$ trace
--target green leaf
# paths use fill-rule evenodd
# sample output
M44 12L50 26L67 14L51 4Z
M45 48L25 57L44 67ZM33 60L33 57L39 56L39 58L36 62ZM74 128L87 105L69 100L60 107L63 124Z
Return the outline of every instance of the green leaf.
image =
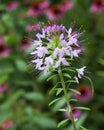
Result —
M71 76L69 74L65 73L62 75L64 76L71 79Z
M34 120L35 124L36 124L42 128L45 129L55 129L57 124L56 123L53 119L46 117L42 117L38 116L40 117L35 117Z
M57 88L56 96L57 96L64 90L62 88Z
M46 80L48 81L52 79L57 75L55 74L51 76Z
M3 103L1 107L2 109L9 108L10 108L12 104L18 100L24 93L24 91L18 91L16 92L9 97L7 101L6 99L6 102L4 104Z
M97 75L100 76L104 77L104 71L97 71Z
M3 11L6 7L6 5L2 3L1 5L0 3L0 11ZM0 2L1 2L1 1L0 0Z
M57 111L61 111L64 112L68 110L64 109L60 109Z
M16 59L15 63L18 69L18 70L23 71L25 72L26 70L26 64L23 60L19 59Z
M31 101L39 102L43 102L44 100L44 96L39 92L28 92L30 93L26 93L24 96L25 98Z
M100 59L102 58L98 59L98 63L99 63L104 66L104 59Z
M75 107L75 108L83 110L92 110L90 108L86 107Z
M59 82L57 83L56 84L56 85L52 87L52 88L49 92L49 94L52 94L55 90L57 86L60 82Z
M67 111L69 114L71 110L71 108L68 108Z
M19 37L16 35L9 35L4 37L6 43L12 45L10 44L14 45L18 43L19 41Z
M68 122L69 119L64 119L66 120L61 120L63 121L59 122L57 126L58 128L65 124L67 122Z
M80 95L82 94L78 91L74 89L68 89L71 91Z
M71 72L75 72L75 70L67 68L65 68L61 70L65 70Z
M8 79L8 75L3 75L1 76L0 77L0 84L1 84L7 80Z
M5 31L5 29L1 22L0 23L0 34L3 34Z
M4 15L3 14L2 20L7 28L11 30L14 30L14 25L12 17L7 13Z
M50 106L54 103L61 99L62 98L58 98L53 100L49 103L49 107Z
M14 72L14 69L12 65L5 63L1 65L0 66L0 79L2 75L7 74Z
M76 81L74 80L69 80L64 83L70 82L68 83L76 83Z
M80 130L79 126L84 123L88 115L87 111L86 113L83 113L83 114L78 120L76 123L77 129ZM68 129L68 130L72 130L73 128L73 126L71 124L69 128Z
M80 125L81 130L89 130L84 127Z
M75 99L70 99L70 103L72 101L73 102L77 102L79 100Z
M53 111L55 111L55 112L62 108L64 105L65 107L65 102L66 104L65 99L63 96L62 98L55 103L53 107Z

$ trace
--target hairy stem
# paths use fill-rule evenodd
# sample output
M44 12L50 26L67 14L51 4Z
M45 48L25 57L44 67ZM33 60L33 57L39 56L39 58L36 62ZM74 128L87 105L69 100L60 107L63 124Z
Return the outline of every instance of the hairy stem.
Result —
M66 102L68 110L69 110L70 118L71 121L73 126L74 130L77 130L76 125L74 120L74 116L73 115L72 110L68 97L66 87L63 76L61 69L59 69L58 72L61 82L63 89Z

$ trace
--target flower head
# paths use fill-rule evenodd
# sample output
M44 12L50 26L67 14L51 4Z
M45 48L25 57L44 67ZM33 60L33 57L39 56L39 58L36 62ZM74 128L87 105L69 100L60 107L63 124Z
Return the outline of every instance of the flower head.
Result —
M60 5L61 10L66 11L73 8L73 2L71 1L63 1Z
M10 48L5 44L4 37L0 37L0 57L5 57L9 55L10 53Z
M104 11L104 0L93 0L93 2L91 6L90 11L95 13Z
M84 75L84 73L86 66L83 67L79 69L76 69L76 70L78 74L79 75L74 77L74 78L76 82L76 83L80 84L79 83L78 77L79 78L81 79ZM77 55L76 54L76 56L77 56Z
M1 124L0 128L3 130L7 130L11 127L13 126L13 121L11 120L6 120Z
M86 66L83 67L79 69L76 69L76 70L78 73L78 78L81 78L84 74L84 73Z
M33 2L30 7L27 13L28 16L37 16L44 13L45 9L49 6L49 1L47 0L41 0L37 2Z
M77 87L77 91L81 92L80 93L80 95L76 93L73 93L73 95L71 95L79 101L82 102L86 102L91 100L92 98L92 92L90 87L86 85L82 85Z
M8 83L6 82L5 82L1 84L0 87L0 93L2 93L6 91L8 87Z
M72 107L72 111L74 118L79 118L81 116L82 112L81 110L76 108L77 107L71 106ZM70 114L67 114L69 113L65 111L64 114L64 115L66 118L70 118Z
M53 20L57 20L62 18L64 14L64 11L60 8L61 7L57 5L53 5L51 6L45 11L45 15L46 15L48 19Z
M17 9L19 5L20 4L16 1L12 1L14 2L8 2L6 8L7 11L11 11Z
M32 62L35 63L36 69L40 70L49 71L50 68L55 69L62 65L68 66L69 64L67 58L68 56L71 59L75 58L73 57L78 57L80 52L78 49L76 49L77 46L81 46L79 44L78 38L80 38L76 36L78 36L78 33L74 33L71 28L67 30L67 29L64 25L60 25L52 24L48 26L46 26L39 31L41 32L36 34L37 39L35 40L34 41L34 51L30 54L34 56L34 60L33 58ZM83 69L78 69L78 75L81 76L83 75ZM73 39L75 40L72 40Z

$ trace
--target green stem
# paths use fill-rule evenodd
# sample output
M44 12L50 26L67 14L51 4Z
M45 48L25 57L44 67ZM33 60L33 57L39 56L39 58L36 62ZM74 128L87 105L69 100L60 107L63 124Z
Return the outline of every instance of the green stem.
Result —
M72 110L68 97L66 88L63 76L61 69L60 68L58 72L59 74L59 75L62 85L64 93L65 98L67 105L68 110L70 110L69 115L70 113L70 117L74 130L77 130L76 125L74 120L74 116L73 115Z

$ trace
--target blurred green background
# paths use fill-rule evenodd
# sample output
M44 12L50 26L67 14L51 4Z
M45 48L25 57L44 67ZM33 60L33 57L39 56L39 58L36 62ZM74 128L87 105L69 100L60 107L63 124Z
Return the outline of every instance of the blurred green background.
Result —
M76 30L80 30L84 32L82 36L84 41L83 44L85 50L83 55L77 62L77 66L79 67L83 65L87 66L88 73L87 74L92 80L94 84L95 90L94 96L92 100L88 102L81 104L91 108L91 111L87 112L83 112L82 116L79 119L80 123L84 124L85 127L92 130L103 130L104 126L104 85L104 24L104 14L103 10L101 11L91 12L91 7L94 3L94 1L88 0L73 0L73 6L65 10L64 11L60 10L60 5L64 2L71 2L66 0L62 1L51 0L47 1L46 7L42 9L42 4L35 4L43 1L37 0L22 0L14 1L0 0L0 130L58 130L57 123L65 118L62 113L56 111L59 106L62 105L62 102L58 102L51 107L48 106L48 104L55 96L55 94L49 95L48 93L52 86L56 81L54 80L47 82L46 81L48 74L45 78L41 73L37 72L31 64L31 58L29 53L32 49L31 39L35 39L35 31L37 31L39 24L46 25L52 22L60 24L63 24L67 27L72 27ZM46 15L48 10L52 9L54 17L53 19ZM58 129L60 130L69 130L70 123L64 126ZM84 80L79 83L91 86L88 81ZM37 9L37 14L28 10L35 7L35 13ZM104 7L104 5L100 5Z

